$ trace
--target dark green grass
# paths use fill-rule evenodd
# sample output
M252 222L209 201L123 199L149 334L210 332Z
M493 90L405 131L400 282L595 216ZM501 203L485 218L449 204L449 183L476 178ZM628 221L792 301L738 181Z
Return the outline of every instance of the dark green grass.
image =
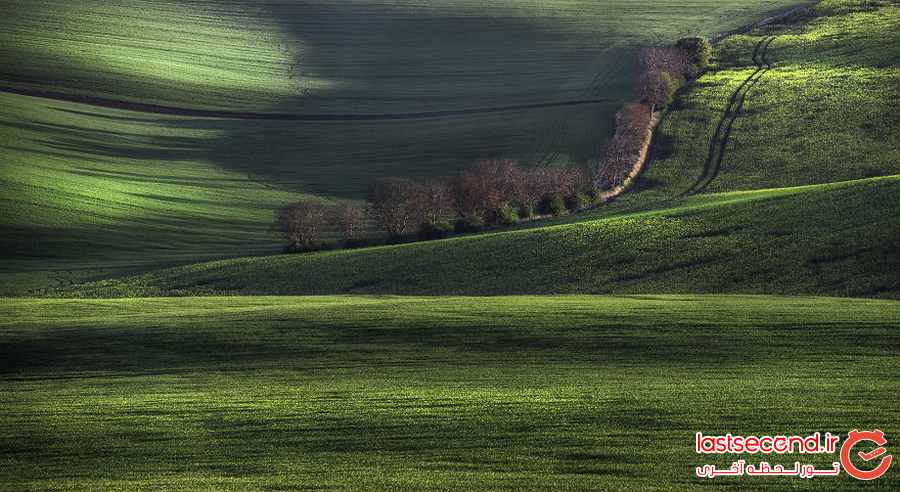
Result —
M661 209L616 215L555 226L464 237L449 240L337 252L236 259L181 267L124 279L110 280L54 291L50 295L105 297L226 293L257 294L387 293L402 294L617 293L723 293L816 294L846 296L900 296L897 272L900 268L900 223L900 176L834 184L695 197Z
M705 463L727 464L740 457L701 458L693 453L693 433L807 433L818 431L844 434L852 428L881 428L895 444L900 434L896 381L900 378L900 306L897 302L814 298L666 296L654 297L361 298L216 298L103 300L3 300L0 304L0 481L10 490L87 489L278 489L337 488L468 489L695 489L708 484L694 477L694 466ZM846 478L718 480L727 487L841 490L861 485ZM795 455L768 461L829 465L835 457ZM866 488L897 488L898 468Z
M773 26L763 31L727 39L719 46L720 68L702 77L684 94L675 110L666 117L657 137L656 159L642 178L646 200L658 195L671 195L686 192L701 175L713 133L732 92L757 68L751 60L755 45L767 36L778 35L770 46L768 58L774 65L749 92L744 109L736 120L719 173L704 191L713 192L792 186L900 173L900 40L900 9L887 2L861 2L857 0L828 1L812 9L812 17L797 25Z

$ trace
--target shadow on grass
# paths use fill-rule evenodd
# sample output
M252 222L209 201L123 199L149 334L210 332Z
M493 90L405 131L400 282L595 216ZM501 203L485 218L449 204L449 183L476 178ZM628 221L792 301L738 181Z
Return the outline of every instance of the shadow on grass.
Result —
M0 340L0 372L8 376L27 377L102 372L133 375L202 371L211 368L225 372L265 366L307 370L349 371L399 368L418 370L459 365L467 367L513 366L530 364L660 368L740 365L787 357L826 358L835 352L856 353L897 349L900 341L888 326L802 325L802 329L779 325L748 330L723 320L721 327L712 329L706 324L672 323L663 329L631 320L611 323L606 314L602 324L581 318L560 319L529 328L527 318L506 321L448 318L442 319L320 322L316 317L278 320L266 317L217 322L149 319L138 325L99 324L68 328L8 330ZM865 326L868 337L859 341L855 331Z

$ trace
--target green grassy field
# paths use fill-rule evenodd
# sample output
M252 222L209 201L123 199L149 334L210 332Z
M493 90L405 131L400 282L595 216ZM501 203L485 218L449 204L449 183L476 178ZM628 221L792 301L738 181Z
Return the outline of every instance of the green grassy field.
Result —
M555 226L461 237L449 240L324 253L244 258L199 264L68 288L51 295L106 297L229 293L252 294L323 294L356 293L426 294L595 293L754 293L900 297L898 242L900 235L900 175L843 183L693 197L667 208L616 215Z
M4 300L0 305L0 449L0 482L14 490L157 489L213 489L398 488L415 490L502 488L528 489L693 490L709 484L694 477L694 467L704 463L729 464L734 456L711 459L694 454L693 433L846 433L853 428L881 427L893 443L900 430L895 381L900 377L900 304L893 301L711 296L645 297L370 298L366 297L147 299L111 300ZM717 480L718 484L742 489L843 490L859 483L843 478ZM867 488L895 489L900 479L896 468ZM782 459L830 466L833 456L797 456Z
M518 157L527 164L553 153L557 162L588 163L610 132L611 114L629 96L636 47L734 28L799 2L782 1L372 0L74 2L0 0L0 85L174 106L266 113L399 113L599 98L600 104L401 120L361 121L294 121L154 114L0 93L0 297L0 308L0 490L483 490L771 490L898 489L898 465L876 482L861 484L845 476L810 480L778 478L697 479L695 466L745 460L830 467L836 456L698 456L693 433L790 434L882 428L894 456L900 429L900 223L899 10L885 1L824 0L802 21L730 38L720 44L717 65L688 89L660 126L652 163L632 193L593 211L450 240L284 256L270 227L273 209L302 195L359 199L372 177L449 175L482 156ZM731 121L721 166L710 172L707 155L719 121ZM740 111L722 120L731 95L760 67Z
M813 21L795 26L775 26L747 35L728 38L719 47L719 68L700 78L683 96L678 108L667 116L659 131L656 159L642 178L647 197L687 192L701 175L709 150L709 143L729 96L756 68L751 58L755 46L766 37L776 36L767 53L773 66L749 92L743 110L734 123L719 172L703 191L712 192L756 189L830 182L900 173L900 9L887 2L843 1L826 1L812 9Z

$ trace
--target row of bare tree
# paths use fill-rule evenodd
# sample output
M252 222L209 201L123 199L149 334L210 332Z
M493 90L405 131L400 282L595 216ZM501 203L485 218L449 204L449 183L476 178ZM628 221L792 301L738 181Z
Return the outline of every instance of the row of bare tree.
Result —
M320 249L323 231L338 232L346 244L364 243L366 227L373 225L386 234L390 241L397 241L416 233L423 239L443 237L453 231L468 232L492 225L509 225L538 213L556 215L586 207L597 194L593 192L592 180L579 166L522 168L515 160L482 160L458 176L420 180L397 177L386 177L374 181L370 187L367 206L347 202L331 205L315 199L302 200L283 207L276 213L276 228L288 239L288 251L306 251Z
M641 68L639 83L640 101L625 105L616 115L616 132L607 145L594 173L596 187L603 189L612 189L622 184L639 158L641 150L646 143L653 112L670 105L676 92L689 79L697 76L708 66L713 50L705 38L684 38L672 47L647 48L640 52L639 60Z
M712 47L706 38L689 37L681 39L673 47L666 47L648 48L641 51L639 58L641 69L639 84L643 104L650 106L652 112L670 104L676 91L688 80L697 76L708 67L713 53Z
M394 177L376 180L370 188L369 199L371 216L389 237L396 239L408 234L416 227L432 225L455 219L475 228L485 225L507 225L538 213L558 214L564 211L547 203L557 201L575 203L577 195L590 192L591 180L580 167L557 167L545 166L527 169L520 166L513 159L482 160L459 176L448 178L438 178L420 181Z
M367 222L367 213L366 208L352 202L343 202L332 205L316 199L306 199L286 205L276 211L275 227L286 239L288 243L285 249L290 252L310 251L320 249L322 245L321 238L325 229L338 229L346 244L352 244L364 241Z
M594 173L596 186L602 190L612 189L622 184L633 167L639 156L648 134L648 128L651 122L652 114L650 106L638 103L630 103L625 106L616 114L616 131L613 138L609 141Z

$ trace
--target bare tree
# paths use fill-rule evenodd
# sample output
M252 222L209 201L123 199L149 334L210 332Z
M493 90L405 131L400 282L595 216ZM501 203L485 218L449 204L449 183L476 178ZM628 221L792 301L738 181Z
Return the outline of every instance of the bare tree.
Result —
M599 161L594 177L595 186L599 189L611 189L623 183L628 171L631 167L635 156L633 152L633 147L626 137L621 134L617 134L610 140L605 149L603 157Z
M631 103L624 106L616 115L616 133L625 135L635 142L635 146L639 146L639 143L645 138L646 132L651 120L652 115L651 110L647 106L635 103Z
M536 171L534 169L526 170L516 167L510 175L510 195L514 203L520 207L520 216L530 216L536 209L540 200L541 196L535 175Z
M450 216L453 211L453 204L451 188L447 181L442 179L432 179L419 184L416 188L415 193L414 204L417 211L417 215L420 223L435 223Z
M545 166L540 166L530 170L529 177L531 184L531 191L538 201L539 201L548 195L554 192L556 182L552 168Z
M667 72L659 70L652 70L642 74L639 83L642 100L654 111L659 108L664 108L670 104L679 85L679 83Z
M521 172L517 161L509 159L495 159L493 160L482 161L479 167L486 168L493 177L495 188L502 202L511 201L515 174Z
M684 76L690 65L690 56L686 50L673 47L658 47L656 48L646 48L642 50L639 55L639 60L643 73L658 71L669 74L675 81L683 80Z
M535 193L539 200L551 195L559 195L564 197L573 195L590 187L590 180L583 170L579 167L575 166L542 166L534 169L531 173L534 184Z
M343 238L347 242L351 242L359 240L362 237L366 223L367 213L364 207L349 201L344 201L335 206L334 210L335 222L339 225Z
M321 230L326 220L326 206L319 201L311 200L303 200L284 206L276 212L276 227L289 241L288 249L313 249L319 242L321 235Z
M642 68L639 83L642 100L654 110L668 105L671 101L675 92L682 84L686 75L690 72L691 58L688 52L684 49L673 47L661 47L657 48L647 48L640 51L639 60Z
M510 160L481 160L452 182L452 190L454 205L459 215L463 217L476 217L484 219L490 213L496 210L503 204L512 200L515 178L517 171L517 164Z
M390 177L379 179L372 184L369 191L369 200L373 217L392 240L400 239L409 231L416 214L414 197L416 186L414 182L403 178Z
M603 156L599 161L593 175L594 186L600 189L608 189L613 188L623 183L629 172L637 161L642 147L647 137L647 130L650 124L651 118L650 108L641 104L632 103L625 106L616 114L616 133L607 145Z

